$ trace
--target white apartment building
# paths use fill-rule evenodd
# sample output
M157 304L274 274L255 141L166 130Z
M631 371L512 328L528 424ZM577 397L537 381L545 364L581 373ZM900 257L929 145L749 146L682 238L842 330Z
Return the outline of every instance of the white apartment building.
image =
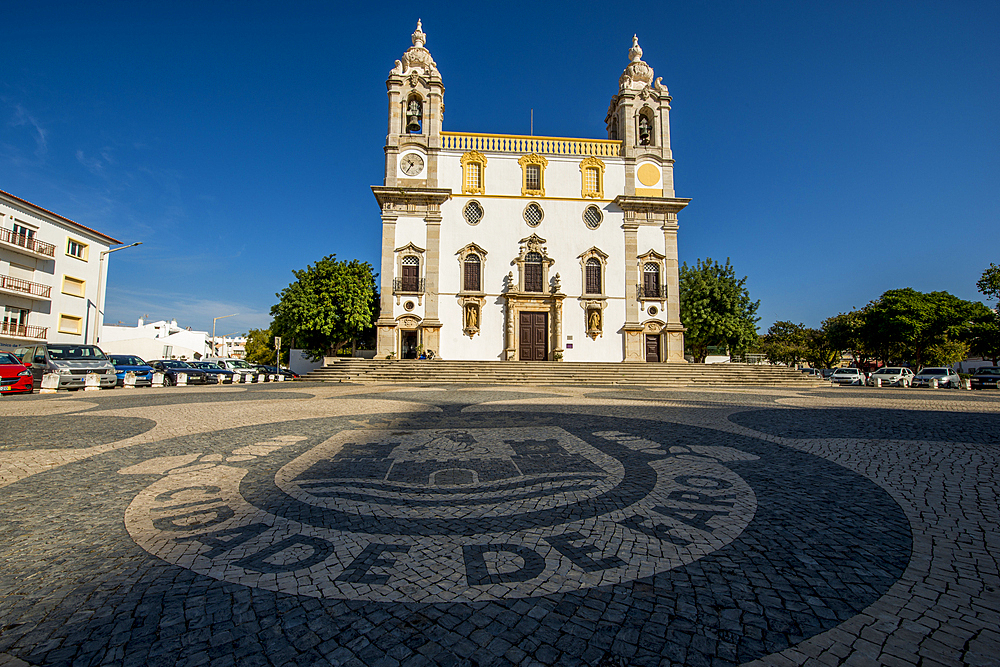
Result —
M106 296L107 263L101 261L102 253L120 241L0 190L0 324L0 350L11 350L31 343L45 341L52 342L91 343L96 340L98 313Z
M103 325L99 345L106 354L130 354L138 356L146 360L172 358L186 360L197 359L212 355L211 337L207 331L197 331L179 326L176 320L147 322L140 318L136 327L117 325Z

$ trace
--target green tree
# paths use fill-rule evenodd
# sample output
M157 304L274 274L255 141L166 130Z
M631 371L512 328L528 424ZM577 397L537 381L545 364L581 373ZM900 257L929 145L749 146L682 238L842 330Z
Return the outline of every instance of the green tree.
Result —
M987 297L997 302L989 315L982 314L975 319L971 328L972 334L971 349L972 353L992 360L995 367L1000 359L1000 267L991 263L977 283L978 290Z
M824 330L810 328L805 330L806 336L806 353L805 358L812 368L830 368L838 364L841 356L841 351L833 346L830 341Z
M277 294L279 302L271 308L273 334L281 336L307 352L311 358L318 359L328 354L336 354L339 349L361 335L372 324L375 289L375 275L370 264L356 260L338 262L334 255L328 255L305 269L293 272L297 280Z
M711 346L726 346L731 354L743 354L758 342L756 323L760 320L756 315L760 301L751 301L749 293L745 286L747 278L738 279L728 258L724 266L708 258L703 261L699 259L694 267L683 264L679 274L680 317L686 328L685 342L696 362L703 363Z
M848 313L842 313L824 320L821 324L821 329L825 336L830 347L840 353L849 351L859 366L864 365L873 358L873 353L863 335L866 311L853 310ZM839 363L839 354L837 358L831 365Z
M803 324L796 324L790 321L778 321L771 326L765 335L761 336L761 349L772 364L779 363L794 367L807 356L807 330Z
M246 352L245 359L251 363L266 365L275 365L275 358L274 339L276 335L273 330L273 325L266 329L253 329L249 330L245 347ZM289 348L283 339L282 344L282 363L287 365L289 354Z
M980 280L977 283L977 287L980 292L986 296L998 302L995 308L1000 312L1000 266L991 263L989 267L985 269Z

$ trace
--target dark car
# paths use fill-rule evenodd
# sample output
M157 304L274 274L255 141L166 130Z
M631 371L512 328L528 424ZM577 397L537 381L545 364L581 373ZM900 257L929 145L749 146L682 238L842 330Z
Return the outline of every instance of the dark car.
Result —
M232 383L236 374L235 372L222 368L215 363L204 361L192 361L187 363L193 367L203 371L208 375L209 382L218 382L221 375L223 383Z
M971 389L985 389L990 388L995 389L1000 388L1000 367L994 366L982 367L976 369L975 373L970 379L970 385Z
M152 378L153 368L138 356L128 355L110 354L109 357L116 370L117 382L117 386L124 386L126 373L131 372L135 373L135 386L150 386L152 383Z
M23 364L17 357L7 352L0 352L0 394L31 393L33 389L33 375L29 367Z
M286 368L282 368L280 372L286 379L296 379L300 377L299 375ZM278 370L275 366L259 365L258 367L263 372L267 374L278 374Z
M148 363L155 371L159 371L165 373L165 384L170 385L176 385L177 381L177 375L183 373L187 375L187 384L206 384L208 381L208 377L205 371L197 369L183 361L175 360L155 360Z

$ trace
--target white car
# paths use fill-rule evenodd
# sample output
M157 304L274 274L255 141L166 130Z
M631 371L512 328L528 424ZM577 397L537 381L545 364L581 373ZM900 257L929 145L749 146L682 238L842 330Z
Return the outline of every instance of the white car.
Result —
M864 386L866 378L864 374L858 368L836 368L830 379L832 384L843 385L853 385Z
M881 380L881 386L891 386L910 387L914 374L909 368L903 367L883 367L874 372L867 380L868 386L877 386L879 380Z

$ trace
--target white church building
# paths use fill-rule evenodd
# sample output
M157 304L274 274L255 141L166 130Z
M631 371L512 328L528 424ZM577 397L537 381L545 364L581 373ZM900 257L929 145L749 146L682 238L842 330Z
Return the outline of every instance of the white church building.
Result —
M377 358L412 358L424 350L444 359L468 360L684 362L684 328L679 318L677 215L691 200L675 197L669 126L670 94L643 59L636 37L606 116L606 140L451 132L443 130L444 85L419 22L410 47L396 63L387 80L389 104L384 184L372 188L382 212L381 295Z

